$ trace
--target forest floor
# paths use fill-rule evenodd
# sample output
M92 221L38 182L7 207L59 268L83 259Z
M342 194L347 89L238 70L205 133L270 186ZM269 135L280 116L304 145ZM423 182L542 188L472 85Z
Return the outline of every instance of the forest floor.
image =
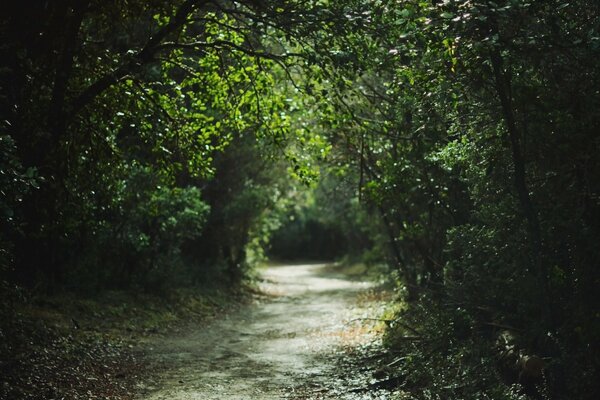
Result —
M382 323L371 319L381 315L392 294L365 278L360 268L320 264L306 265L271 266L263 270L256 286L230 291L218 287L172 291L162 296L128 292L108 292L99 297L84 298L79 295L13 297L4 309L0 323L0 399L47 400L107 399L112 400L245 399L390 399L387 387L394 386L394 379L388 376L386 365L390 361L381 348Z
M187 333L157 337L148 342L146 359L154 373L152 378L138 385L139 393L135 398L144 400L283 399L389 399L390 394L385 387L389 380L379 367L386 362L380 356L380 325L368 319L381 314L383 305L389 293L376 288L373 283L352 279L327 265L317 265L293 265L270 267L262 273L263 280L261 286L262 298L204 327L190 326Z
M82 293L47 295L12 291L12 296L5 296L0 308L0 400L77 400L81 399L126 400L133 398L137 383L153 374L145 360L149 342L160 336L176 335L191 325L200 328L223 315L245 305L252 296L251 288L228 290L221 287L179 289L160 294L126 291L108 291L101 294L86 296Z

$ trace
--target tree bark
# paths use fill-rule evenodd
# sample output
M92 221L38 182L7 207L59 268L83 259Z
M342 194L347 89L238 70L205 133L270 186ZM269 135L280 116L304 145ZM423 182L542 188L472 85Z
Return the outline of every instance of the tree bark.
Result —
M51 101L47 118L50 129L55 141L60 137L65 128L65 100L69 82L73 68L75 52L77 47L80 29L86 12L88 8L89 2L75 2L70 16L66 20L65 36L56 68ZM69 13L68 6L66 12Z

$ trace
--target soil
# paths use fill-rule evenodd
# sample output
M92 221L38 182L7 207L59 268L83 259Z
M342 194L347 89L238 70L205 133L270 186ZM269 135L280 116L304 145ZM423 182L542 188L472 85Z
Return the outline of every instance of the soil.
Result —
M387 399L389 393L384 390L369 390L377 387L373 369L377 363L372 361L378 357L379 335L374 322L362 319L375 316L382 303L378 290L372 283L353 280L332 270L323 264L315 265L293 265L270 267L263 272L262 290L268 296L205 326L197 325L184 334L156 337L147 343L146 359L150 368L156 372L153 378L139 384L136 400L197 400L308 399Z

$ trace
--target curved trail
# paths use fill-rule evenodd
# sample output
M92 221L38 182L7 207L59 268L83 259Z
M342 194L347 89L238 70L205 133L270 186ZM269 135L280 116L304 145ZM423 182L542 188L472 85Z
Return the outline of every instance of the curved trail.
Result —
M264 399L338 399L342 397L331 381L335 366L322 355L335 353L343 346L353 346L372 338L366 330L353 328L347 322L365 310L355 305L357 296L371 286L367 283L351 281L331 273L325 273L324 265L293 265L268 268L263 274L265 281L262 289L275 296L272 300L244 307L221 320L183 336L161 338L154 344L151 359L166 370L152 386L143 387L139 399L148 400L205 400L220 399L241 400Z

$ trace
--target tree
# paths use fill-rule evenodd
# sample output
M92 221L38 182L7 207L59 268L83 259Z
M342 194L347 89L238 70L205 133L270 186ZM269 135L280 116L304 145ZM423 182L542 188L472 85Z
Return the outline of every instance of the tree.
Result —
M15 245L15 278L30 285L39 273L46 276L51 286L66 281L69 268L94 240L100 229L108 226L118 230L123 209L136 209L124 203L131 200L126 193L134 183L136 171L147 170L157 187L138 186L142 205L166 188L204 187L213 175L215 154L226 149L234 137L253 134L270 142L276 127L278 136L288 128L278 115L286 106L273 91L275 65L286 68L286 61L294 57L276 42L293 26L281 22L292 20L299 11L299 5L292 1L282 13L280 5L261 5L254 2L212 2L187 0L174 2L129 2L116 6L104 2L86 1L37 2L31 7L13 3L2 21L2 29L7 40L2 52L8 66L3 72L5 130L14 142L23 169L37 175L39 188L28 193L13 211L24 223L20 230L11 230L9 241Z

